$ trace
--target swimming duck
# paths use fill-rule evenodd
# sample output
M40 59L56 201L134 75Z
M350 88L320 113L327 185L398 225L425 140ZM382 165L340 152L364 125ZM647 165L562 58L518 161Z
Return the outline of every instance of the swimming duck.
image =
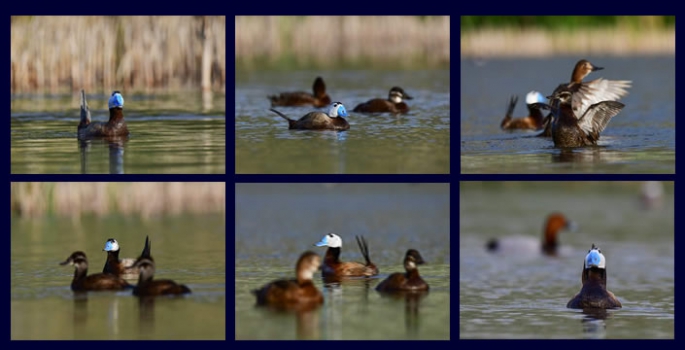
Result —
M543 230L542 242L527 236L523 237L507 237L496 239L491 239L486 245L486 249L491 252L504 252L509 250L516 251L532 251L541 249L542 253L546 255L553 256L558 254L559 246L557 239L558 233L565 229L572 230L576 228L575 222L568 220L562 213L555 212L548 215Z
M593 244L584 260L583 268L581 276L582 287L580 292L567 303L567 308L580 309L605 309L622 308L621 302L616 298L614 294L606 289L606 282L607 278L606 271L606 260L600 249Z
M111 238L106 241L103 251L107 251L107 258L103 269L103 273L109 273L117 276L128 275L132 277L138 276L140 272L139 269L134 267L136 260L131 258L119 259L120 248L116 239ZM145 255L149 256L149 238L146 236L145 246L141 255Z
M529 112L527 117L513 118L513 114L518 98L517 96L512 96L505 116L501 123L501 128L505 130L523 129L536 130L542 129L544 126L543 124L544 116L541 109L534 104L537 103L542 103L546 102L546 98L539 92L535 91L530 91L526 97L526 101Z
M345 118L349 115L341 102L333 102L330 106L327 113L319 112L317 111L308 113L298 120L294 120L289 118L280 112L272 108L270 110L287 120L289 124L289 129L312 130L336 130L340 131L347 130L351 127Z
M191 290L185 285L179 284L172 280L164 279L153 280L155 269L155 265L154 260L150 254L151 244L146 236L146 245L141 255L136 261L134 265L135 268L139 269L139 275L138 284L134 287L133 292L134 295L142 297L162 295L177 295L191 293Z
M605 101L599 102L588 107L583 114L579 116L575 115L571 105L574 98L573 93L566 90L562 90L549 98L552 104L551 109L554 116L552 123L552 136L555 147L567 148L570 147L579 147L591 145L596 145L602 131L605 129L612 117L618 114L624 106L622 103L615 101Z
M377 285L376 290L380 292L413 291L425 291L429 290L429 285L420 277L417 265L425 263L418 251L410 248L405 254L404 265L406 273L394 273Z
M324 81L321 77L317 77L313 84L313 95L306 92L287 92L272 96L267 96L271 101L271 106L299 106L312 105L318 108L328 106L331 102L331 98L327 95Z
M65 261L60 263L60 265L73 265L75 268L74 278L71 284L71 289L74 291L91 291L114 290L120 290L131 287L125 280L115 275L100 273L91 275L87 275L88 265L86 255L81 251L75 251Z
M405 93L402 88L395 86L389 92L388 99L379 99L381 98L372 99L364 103L357 105L353 110L354 112L367 113L384 113L388 112L393 114L406 113L409 111L409 107L403 101L403 99L412 99L412 97Z
M339 258L342 246L342 240L336 233L329 233L322 238L320 242L313 244L319 247L326 246L328 247L324 258L324 262L322 270L322 274L324 278L329 277L365 277L377 275L379 271L377 267L370 261L367 243L363 237L355 236L361 252L365 259L366 263L362 264L357 262L341 262Z
M322 293L317 289L312 280L315 272L320 269L321 261L320 257L315 253L311 251L305 251L299 258L296 265L296 279L282 279L271 282L258 289L253 290L250 292L256 296L257 305L265 305L280 308L304 308L315 307L324 303L324 299Z
M108 104L110 115L108 122L91 122L91 115L87 103L84 90L81 90L81 119L78 128L78 137L82 138L108 136L128 136L129 134L123 113L124 99L119 91L114 91L109 99Z

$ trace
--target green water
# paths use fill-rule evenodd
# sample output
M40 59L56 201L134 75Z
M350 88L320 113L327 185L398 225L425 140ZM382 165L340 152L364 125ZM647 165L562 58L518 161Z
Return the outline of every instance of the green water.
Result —
M144 220L115 216L101 218L65 219L58 218L28 219L13 217L11 221L11 339L225 339L225 221L222 215L149 218ZM188 286L193 293L180 297L158 297L143 303L129 291L109 292L90 292L84 297L76 295L70 290L74 267L58 265L74 251L81 250L88 256L89 274L101 272L106 258L102 249L107 238L116 238L121 247L120 258L136 258L142 250L146 235L150 237L152 254L156 264L155 279L170 279ZM135 284L135 279L128 282Z

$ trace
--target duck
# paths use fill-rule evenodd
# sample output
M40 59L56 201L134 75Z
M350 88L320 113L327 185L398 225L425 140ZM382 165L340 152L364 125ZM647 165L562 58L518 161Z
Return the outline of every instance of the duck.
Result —
M624 104L616 101L605 101L599 102L588 107L582 115L578 116L574 113L572 105L574 98L573 93L567 90L563 90L550 97L551 104L550 108L554 116L552 123L552 137L555 147L562 148L570 148L596 145L600 137L600 133L605 129L611 119L619 113L624 108Z
M314 285L313 280L314 273L321 268L321 259L318 254L311 251L306 251L300 255L296 265L296 279L279 279L266 284L260 288L250 291L256 298L256 305L261 306L269 306L284 309L306 309L315 308L324 303L323 293Z
M289 124L289 129L308 130L333 130L342 131L347 130L351 127L345 118L348 114L344 106L341 102L334 102L330 105L327 113L319 112L317 111L308 113L298 120L291 119L282 113L272 108L270 110L287 120Z
M387 113L398 114L407 113L409 109L408 105L402 100L406 99L409 100L413 98L406 93L404 91L401 87L395 86L390 89L388 99L375 98L356 106L353 110L353 112L366 113Z
M505 116L501 123L501 129L506 130L524 129L527 130L541 130L544 126L543 122L544 118L541 108L535 106L536 103L541 103L546 102L546 98L539 92L535 91L530 91L526 96L526 101L529 112L527 116L518 118L513 118L513 114L518 98L517 96L512 96L510 100L506 115Z
M80 122L77 129L79 139L95 137L129 136L129 133L123 113L124 100L120 91L114 91L109 99L108 104L110 116L108 122L91 122L91 114L86 99L84 90L81 90Z
M418 251L414 249L408 249L405 255L404 262L404 267L407 273L393 273L375 287L378 292L389 292L408 291L412 292L417 291L429 291L429 285L420 277L417 265L424 264L424 260Z
M567 304L567 308L578 309L611 309L622 308L621 302L617 299L613 293L606 289L607 276L606 265L606 259L599 248L593 243L584 260L581 276L582 287L580 292L571 299Z
M313 245L320 247L327 246L328 248L325 254L322 270L322 276L326 278L330 277L334 278L343 277L368 277L377 275L379 270L374 263L372 263L369 257L368 245L363 237L355 236L361 252L365 259L365 264L354 262L340 262L340 256L342 245L342 241L341 237L334 233L328 233L318 242Z
M59 264L62 265L73 265L75 268L74 278L71 284L71 289L76 292L83 291L123 290L132 287L127 281L115 275L102 273L87 275L88 265L86 255L83 251L75 251L64 261Z
M486 250L495 253L510 251L527 251L540 250L544 255L551 256L556 256L559 252L559 245L557 237L562 230L574 230L578 227L575 222L570 220L563 214L559 212L552 212L547 217L543 229L542 242L527 236L523 237L507 237L489 240L486 244Z
M103 251L107 252L106 262L103 269L103 273L113 274L117 276L122 276L127 275L131 277L137 277L140 273L139 269L134 267L136 259L130 258L119 259L120 247L117 240L113 238L109 238L106 242ZM149 237L146 236L145 246L141 255L149 255Z
M593 72L604 69L593 64L585 59L580 59L573 68L571 79L569 83L562 83L553 91L552 96L557 95L562 91L569 91L573 94L572 107L575 117L580 118L590 106L603 101L616 101L628 94L627 89L631 87L633 81L625 80L608 80L601 78L586 82L582 81L586 76ZM537 136L546 137L552 137L552 130L553 124L551 121L552 116L548 115L545 121L546 126L544 131Z
M331 103L331 99L326 92L326 87L322 77L318 76L315 80L312 87L313 94L305 92L288 92L280 93L279 95L267 96L271 102L271 106L302 106L311 105L318 108L327 106Z
M160 279L154 280L155 266L154 260L150 253L151 244L146 236L146 247L133 266L139 270L139 276L137 285L133 289L133 295L141 297L147 297L163 295L178 295L191 293L191 290L187 286L168 279Z

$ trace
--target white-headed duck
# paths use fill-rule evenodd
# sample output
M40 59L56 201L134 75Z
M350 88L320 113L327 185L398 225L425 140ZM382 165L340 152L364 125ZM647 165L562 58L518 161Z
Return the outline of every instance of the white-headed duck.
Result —
M322 270L322 274L324 278L330 277L334 278L343 277L367 277L377 275L379 271L375 264L372 263L369 257L369 253L367 243L363 237L355 236L361 252L365 259L365 264L354 262L344 262L340 261L340 256L342 245L342 240L336 233L329 233L322 238L320 242L313 244L320 247L328 246L324 259Z
M321 258L315 253L311 251L305 251L299 258L296 265L296 279L282 279L271 282L258 289L250 291L256 296L256 305L269 306L282 309L308 309L317 307L323 303L324 299L322 293L317 289L312 280L315 272L320 269L321 263Z
M584 260L581 277L582 287L580 292L567 303L567 308L580 309L605 309L622 308L621 302L616 298L614 294L606 289L606 283L607 279L606 270L606 260L600 249L593 244Z
M400 87L395 86L390 89L388 99L379 99L381 98L372 99L364 103L357 105L353 110L353 112L366 113L389 113L396 114L407 113L409 109L408 105L402 100L407 99L413 99Z
M311 105L318 108L327 106L331 103L331 99L327 93L325 83L321 77L317 77L313 84L313 94L305 92L285 92L278 95L268 96L271 102L271 106L302 106Z
M565 229L572 230L576 228L575 222L569 220L561 213L555 212L549 214L543 228L542 242L527 236L523 237L507 237L489 240L486 246L487 250L493 252L504 252L508 250L526 250L530 251L540 249L543 254L553 256L557 255L559 246L557 238L559 232Z
M91 122L91 116L89 108L87 104L84 89L81 92L81 118L78 127L78 136L80 139L93 137L114 136L128 136L129 134L123 113L124 99L119 91L114 91L109 99L108 104L110 116L108 122Z
M526 102L528 110L528 115L524 117L513 118L513 114L518 98L517 96L512 96L505 116L501 123L501 128L504 130L514 130L518 129L529 130L541 130L544 126L543 122L544 118L542 110L534 104L538 103L542 103L546 102L546 98L539 92L535 91L530 91L526 96Z
M71 284L71 289L74 291L92 291L115 290L121 290L132 287L124 280L116 275L100 273L91 275L87 275L88 265L86 255L81 251L75 251L65 261L60 263L60 265L73 265L75 268L74 278Z
M137 259L129 258L119 259L120 247L116 239L111 238L106 241L103 251L107 252L106 262L103 269L103 273L113 274L117 276L128 275L131 277L137 277L139 274L139 269L133 266ZM142 255L149 255L149 239L147 236Z
M347 130L351 127L345 118L348 114L344 106L341 102L333 102L330 106L327 113L320 112L316 111L308 113L298 120L294 120L289 118L280 112L272 108L270 110L287 120L289 124L289 129L310 130L336 130L340 131Z
M429 290L429 285L420 277L417 265L424 264L424 260L418 251L414 249L408 249L405 255L404 262L404 267L407 273L394 273L377 285L376 290L380 292L418 291L425 291Z

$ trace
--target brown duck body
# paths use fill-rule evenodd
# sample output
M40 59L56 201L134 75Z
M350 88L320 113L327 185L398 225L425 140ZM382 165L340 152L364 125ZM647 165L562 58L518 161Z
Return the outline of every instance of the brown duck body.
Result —
M84 90L81 91L81 117L80 122L77 128L78 137L82 139L84 138L97 137L128 136L129 134L123 113L123 108L115 107L109 109L110 116L108 122L91 122L91 117L88 105L87 104Z
M552 110L555 116L552 125L552 137L555 147L566 148L596 145L599 139L601 132L605 129L612 117L618 114L624 106L622 103L615 101L605 101L589 106L582 116L577 118L572 107L571 102L572 96L570 92L562 92L552 97L557 101L557 107Z
M376 290L380 292L398 292L403 291L407 292L418 291L428 291L430 286L420 277L417 265L425 263L418 251L411 249L406 252L404 261L405 273L393 273L376 287Z
M308 130L336 130L340 131L347 130L351 127L344 117L331 117L322 112L309 112L298 120L294 120L289 118L280 112L274 109L269 109L273 112L287 120L289 124L289 129Z
M410 110L407 104L403 102L397 103L384 99L377 98L358 105L354 108L353 112L366 113L384 113L401 114L406 113Z
M331 99L327 93L324 81L321 77L317 77L315 80L312 88L313 94L305 92L285 92L278 95L268 96L271 102L271 106L304 106L311 105L318 108L327 106L331 103Z
M587 270L584 274L583 284L580 292L571 299L567 304L567 308L580 309L590 309L588 308L607 309L622 308L621 302L616 298L614 294L606 289L606 270L596 268L592 268Z
M314 273L320 268L321 260L319 256L315 253L310 251L305 251L299 258L296 265L296 279L282 279L271 282L258 289L250 291L256 296L256 304L260 306L268 306L283 309L295 309L300 310L316 308L324 302L323 294L317 289L312 280Z

